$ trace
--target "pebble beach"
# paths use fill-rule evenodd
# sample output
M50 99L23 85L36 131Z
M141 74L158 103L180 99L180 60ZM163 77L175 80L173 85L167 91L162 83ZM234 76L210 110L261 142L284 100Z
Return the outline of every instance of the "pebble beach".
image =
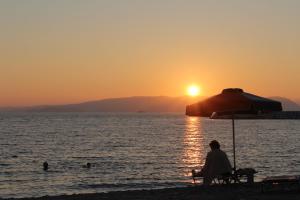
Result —
M279 200L283 199L288 200L300 200L300 188L299 184L293 185L294 186L282 185L272 186L263 192L262 193L261 187L261 183L256 183L251 185L245 184L217 185L209 186L197 185L189 187L177 188L164 189L148 190L141 190L125 191L104 193L84 194L65 195L55 196L47 196L35 198L18 198L18 200L87 200L103 200L101 199L110 200L160 200L197 200L201 199L214 200L221 199L244 200Z

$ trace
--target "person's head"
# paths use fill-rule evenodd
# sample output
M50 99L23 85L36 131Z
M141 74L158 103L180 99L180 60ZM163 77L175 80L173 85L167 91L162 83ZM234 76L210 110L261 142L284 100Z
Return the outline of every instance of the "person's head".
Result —
M91 168L91 163L87 163L86 166L87 168Z
M212 141L211 141L209 145L212 150L219 149L220 149L220 145L218 141L214 140Z
M49 163L45 162L43 164L43 170L46 171L48 170L48 164Z

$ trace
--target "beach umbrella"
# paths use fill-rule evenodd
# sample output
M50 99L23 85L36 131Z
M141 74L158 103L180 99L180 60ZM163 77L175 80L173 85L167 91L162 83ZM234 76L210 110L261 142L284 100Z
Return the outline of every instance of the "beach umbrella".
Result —
M231 120L232 128L233 159L233 166L234 174L237 175L236 157L235 124L235 119L257 119L261 117L259 113L266 113L278 111L282 111L282 106L280 102L269 99L245 92L239 88L228 88L223 90L221 94L215 95L204 100L200 102L189 105L186 108L186 114L190 116L196 116L209 117L212 119L226 119Z

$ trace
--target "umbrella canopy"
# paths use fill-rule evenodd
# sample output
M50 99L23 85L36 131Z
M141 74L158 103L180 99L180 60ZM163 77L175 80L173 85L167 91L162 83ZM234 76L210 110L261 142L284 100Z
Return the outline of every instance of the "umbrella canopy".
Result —
M237 114L250 114L265 113L277 111L282 111L282 107L281 102L276 101L245 92L241 89L237 88L230 88L228 89L224 89L221 94L216 95L204 100L186 107L186 115L192 116L196 116L209 117L215 112L219 113L231 113L233 112Z

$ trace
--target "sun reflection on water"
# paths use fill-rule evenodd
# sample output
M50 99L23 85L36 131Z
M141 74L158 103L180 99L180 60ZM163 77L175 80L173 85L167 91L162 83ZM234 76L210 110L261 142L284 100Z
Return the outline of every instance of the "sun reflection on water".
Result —
M186 117L186 122L184 138L183 143L183 151L182 162L185 167L187 170L185 175L189 177L191 169L195 168L199 168L204 165L204 139L203 134L201 130L201 118L199 117Z

